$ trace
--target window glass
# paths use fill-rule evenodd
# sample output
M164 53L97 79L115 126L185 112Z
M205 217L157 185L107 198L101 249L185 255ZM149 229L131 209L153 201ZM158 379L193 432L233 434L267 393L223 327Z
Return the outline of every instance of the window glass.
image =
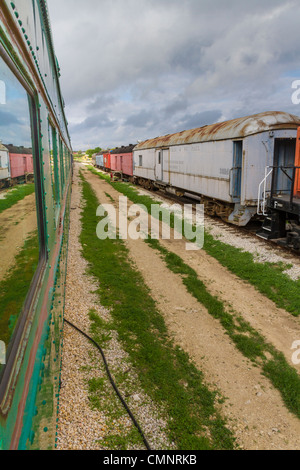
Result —
M65 174L67 179L68 169L68 158L67 149L64 145L63 149L64 147L64 161L65 167L64 165L65 170Z
M56 131L49 122L48 128L49 142L50 163L51 179L53 198L54 201L57 205L59 202L59 176L58 163L57 146L57 142Z
M141 154L139 157L139 166L143 166L143 158Z
M29 99L27 93L20 84L4 61L0 57L0 75L1 91L0 104L0 153L1 157L0 180L0 343L1 347L0 360L0 378L8 358L18 323L21 317L28 294L39 260L39 245L34 177L34 167L32 147L30 118Z
M60 137L59 139L59 150L60 160L61 178L61 184L62 194L63 194L65 182L64 181L64 162L63 147Z

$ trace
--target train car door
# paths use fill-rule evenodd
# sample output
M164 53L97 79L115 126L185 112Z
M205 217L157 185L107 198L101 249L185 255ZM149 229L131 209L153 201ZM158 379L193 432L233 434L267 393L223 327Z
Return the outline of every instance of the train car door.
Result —
M155 172L155 176L156 180L161 181L163 181L163 169L164 156L170 151L167 149L161 149L156 151L156 159Z
M233 166L232 170L231 189L232 196L235 200L239 201L241 197L242 172L242 168L243 146L243 141L233 141Z
M275 170L274 168L273 189L272 191L274 195L282 194L280 195L289 195L292 189L292 185L293 171L295 163L296 143L296 139L275 139L274 158L274 162Z

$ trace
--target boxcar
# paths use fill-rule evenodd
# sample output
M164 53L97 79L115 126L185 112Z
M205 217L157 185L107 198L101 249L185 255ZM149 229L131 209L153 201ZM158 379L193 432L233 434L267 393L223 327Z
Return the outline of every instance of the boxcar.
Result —
M123 146L115 149L111 151L111 170L119 173L124 178L129 178L133 176L133 151L134 145L130 144L129 146Z
M0 188L4 188L4 187L8 186L10 177L9 155L8 149L0 141Z
M110 152L108 152L103 154L103 161L104 169L107 173L108 172L111 170L111 157Z
M103 154L100 153L96 155L95 160L96 160L95 162L95 166L100 169L103 170L104 168Z
M257 213L258 189L264 175L266 166L273 164L277 141L285 142L296 141L297 128L300 124L300 118L284 112L266 112L255 115L224 122L145 141L135 147L133 153L134 176L136 181L146 187L162 188L180 195L189 194L201 200L208 214L220 216L233 224L243 226Z
M34 173L33 162L32 149L27 149L23 147L15 147L11 145L6 145L9 151L10 167L10 176L12 184L14 184L19 180L23 180L27 181L27 180L32 178Z

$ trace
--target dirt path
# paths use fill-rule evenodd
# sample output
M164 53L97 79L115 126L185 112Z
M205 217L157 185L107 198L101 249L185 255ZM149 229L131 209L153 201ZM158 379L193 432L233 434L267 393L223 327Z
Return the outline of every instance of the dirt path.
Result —
M274 345L277 349L283 353L288 363L296 368L300 371L300 365L294 365L292 362L292 345L295 340L300 340L300 319L293 316L284 310L276 307L273 302L261 294L252 286L231 273L216 260L202 251L196 252L192 255L184 249L184 243L181 241L175 241L171 243L167 240L163 240L162 245L182 258L184 262L193 268L204 283L210 293L229 305L265 337L267 341Z
M37 226L37 221L35 201L35 194L31 194L0 214L0 257L1 261L0 268L0 281L2 280L8 270L13 266L17 253L23 246L24 242L28 236Z
M287 411L279 393L251 362L246 359L235 347L218 322L209 315L205 308L188 293L179 276L172 273L154 250L141 240L127 242L131 257L142 274L175 340L190 356L204 373L208 383L215 385L227 399L221 412L229 419L230 426L234 431L239 444L246 449L300 449L300 421ZM273 303L261 295L250 286L232 275L215 260L202 251L191 253L185 251L185 243L181 241L163 241L166 247L183 258L185 262L195 269L212 293L227 301L280 350L284 350L289 360L291 355L290 346L299 336L299 322L284 311L276 308ZM84 175L95 191L100 203L111 203L105 192L118 201L120 194L104 181L86 171Z
M274 303L266 297L258 292L252 285L242 280L230 272L215 259L207 254L204 250L196 251L192 252L186 251L185 240L161 240L161 244L168 250L181 257L185 263L195 270L199 277L205 285L208 291L237 312L247 321L284 355L288 363L300 372L300 364L296 365L292 363L292 346L295 341L300 340L300 318L293 317L291 314L282 309L276 307Z

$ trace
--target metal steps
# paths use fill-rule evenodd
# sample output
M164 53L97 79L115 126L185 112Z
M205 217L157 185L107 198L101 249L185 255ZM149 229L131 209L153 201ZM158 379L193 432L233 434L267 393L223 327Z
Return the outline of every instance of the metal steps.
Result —
M261 238L268 240L282 238L286 236L286 225L285 214L275 211L265 217L263 224L261 228L256 235Z

